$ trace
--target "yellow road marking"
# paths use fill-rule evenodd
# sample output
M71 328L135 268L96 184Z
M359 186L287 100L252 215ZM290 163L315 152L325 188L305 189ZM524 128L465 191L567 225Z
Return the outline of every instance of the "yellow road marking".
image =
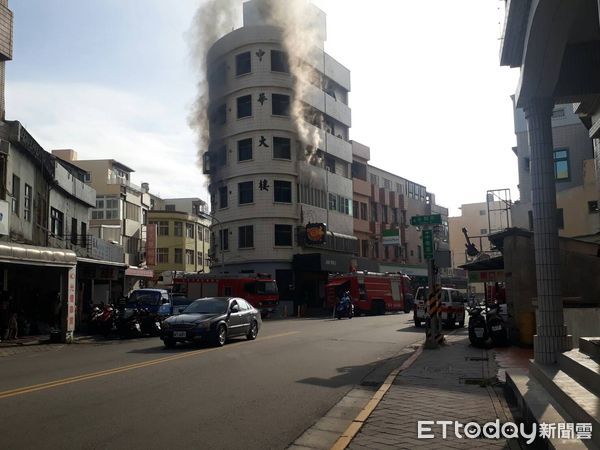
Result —
M352 440L360 430L370 415L378 405L393 383L398 374L410 367L423 351L422 344L401 366L395 369L387 376L385 381L367 404L363 408L353 421L336 441L329 450L342 450L346 449Z
M0 392L0 399L34 392L60 386L88 380L155 365L180 359L187 358L214 351L219 348L214 348L202 349L164 357L142 362L100 371L52 381L48 382L14 389ZM261 341L292 335L300 332L294 331L263 337L256 340ZM243 344L242 342L226 345L225 349L230 348Z

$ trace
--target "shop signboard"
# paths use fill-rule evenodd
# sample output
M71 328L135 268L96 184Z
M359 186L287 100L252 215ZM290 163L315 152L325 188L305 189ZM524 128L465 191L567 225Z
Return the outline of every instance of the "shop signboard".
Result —
M383 230L382 235L382 244L385 245L399 245L401 244L400 239L400 230L398 229L391 229L387 230Z
M306 225L306 240L308 244L324 244L326 239L326 225L322 223L310 223Z

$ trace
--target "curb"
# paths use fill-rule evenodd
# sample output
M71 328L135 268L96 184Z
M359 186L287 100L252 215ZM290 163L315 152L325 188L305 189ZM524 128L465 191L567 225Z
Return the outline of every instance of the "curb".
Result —
M422 353L424 348L422 343L405 362L403 362L401 366L393 370L387 377L383 384L375 393L371 399L337 440L331 448L331 450L345 450L359 431L390 388L398 374L407 369L415 362Z

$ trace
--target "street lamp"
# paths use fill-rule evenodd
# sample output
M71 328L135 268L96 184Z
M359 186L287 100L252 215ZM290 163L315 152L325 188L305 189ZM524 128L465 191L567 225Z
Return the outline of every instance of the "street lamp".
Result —
M197 214L202 218L216 222L220 227L220 234L219 245L221 256L221 272L224 273L224 251L223 246L224 238L222 226L222 222L217 219L212 214L201 211ZM212 229L212 222L211 227Z

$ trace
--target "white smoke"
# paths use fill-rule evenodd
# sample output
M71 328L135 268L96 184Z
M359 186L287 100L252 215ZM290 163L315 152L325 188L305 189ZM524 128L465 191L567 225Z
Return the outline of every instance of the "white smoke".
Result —
M288 56L290 71L293 78L294 95L291 108L291 115L296 127L299 138L306 150L305 156L307 160L313 160L316 152L320 145L320 139L319 128L322 128L322 116L307 109L302 100L306 95L311 84L320 86L320 78L318 73L314 68L322 54L316 50L322 45L318 21L319 10L307 0L265 0L265 6L268 10L266 16L272 25L280 27L282 31L282 45ZM310 127L310 122L317 127Z

